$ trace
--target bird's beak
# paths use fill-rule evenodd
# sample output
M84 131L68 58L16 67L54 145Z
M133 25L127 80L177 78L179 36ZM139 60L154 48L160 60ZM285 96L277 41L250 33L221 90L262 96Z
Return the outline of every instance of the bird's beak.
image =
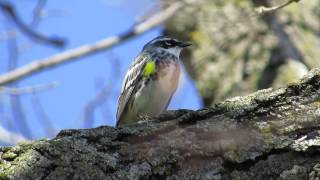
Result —
M179 41L178 46L183 48L185 47L189 47L187 46L193 45L189 42L180 42Z

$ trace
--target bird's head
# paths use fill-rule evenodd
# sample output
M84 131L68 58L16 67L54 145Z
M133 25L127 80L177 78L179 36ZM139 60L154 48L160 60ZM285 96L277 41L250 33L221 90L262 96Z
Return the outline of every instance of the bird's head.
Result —
M147 50L150 51L157 50L162 51L166 51L173 54L177 56L179 56L182 49L186 47L191 45L191 43L186 42L182 42L176 39L168 37L162 36L161 36L154 39L149 42L144 46L143 51Z

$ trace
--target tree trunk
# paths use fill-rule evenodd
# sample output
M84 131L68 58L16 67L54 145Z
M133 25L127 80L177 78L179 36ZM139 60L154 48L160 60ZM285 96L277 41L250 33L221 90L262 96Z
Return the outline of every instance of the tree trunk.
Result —
M278 179L316 179L320 177L320 106L319 102L320 94L320 69L315 69L298 82L277 90L269 89L263 90L247 96L233 98L220 103L211 108L201 109L196 111L188 110L169 111L151 121L120 128L116 128L104 126L93 129L73 130L64 130L55 138L51 140L41 140L17 145L0 149L0 179Z
M244 95L269 87L281 87L288 83L294 82L302 77L306 73L308 69L320 67L318 59L320 55L319 32L319 6L320 0L312 0L314 1L303 0L298 3L293 3L278 11L261 15L254 15L254 8L261 5L268 7L274 5L278 5L287 1L255 0L248 1L232 0L201 0L191 6L187 6L181 10L165 24L165 33L166 35L193 42L193 46L184 50L182 59L187 71L191 78L195 80L196 86L203 101L204 106L209 107L216 103L228 98L235 96ZM168 0L172 3L180 0Z

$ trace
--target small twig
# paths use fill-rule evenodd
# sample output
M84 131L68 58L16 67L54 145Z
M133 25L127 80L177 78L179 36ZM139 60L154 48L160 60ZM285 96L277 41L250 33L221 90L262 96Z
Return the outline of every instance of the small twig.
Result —
M49 57L42 60L34 61L29 64L7 73L0 76L0 86L23 78L31 75L37 72L54 67L54 66L61 65L68 62L71 62L81 57L84 57L92 54L97 53L112 47L126 41L147 31L148 31L161 24L171 17L180 9L187 4L183 1L177 1L169 6L169 7L152 16L147 20L141 23L136 25L126 32L119 35L113 36L102 40L92 44L84 45L80 47Z
M255 8L255 13L259 14L262 15L260 14L270 13L278 10L285 7L294 2L296 2L296 3L300 1L301 0L290 0L280 5L276 6L268 7L262 6Z
M28 26L33 29L36 29L42 20L54 17L65 17L71 14L69 12L65 10L55 10L45 11L44 8L47 2L47 0L39 0L35 7L33 11L33 15L30 23L28 23ZM14 30L8 30L10 31L0 32L0 42L9 40L10 39L18 36L20 34L16 34Z
M57 131L54 126L48 115L45 111L40 100L40 99L36 93L34 93L31 99L32 106L36 116L36 118L44 129L46 134L47 135L45 136L50 138L56 135Z
M38 0L38 1L35 8L34 8L33 12L33 16L32 20L30 24L31 27L33 27L37 26L40 22L42 16L42 12L44 8L47 3L47 0Z
M22 135L30 139L32 138L32 134L28 125L22 104L21 99L19 96L9 96L10 105L13 119L12 117L13 122L12 123L16 124L17 129L18 128ZM7 41L8 46L8 71L10 71L14 69L18 66L19 59L18 46L17 48L18 43L17 38L12 38ZM17 83L16 83L9 85L14 89L16 85L17 87Z
M291 37L286 30L285 24L281 22L278 18L278 17L274 9L274 11L268 11L274 13L268 13L260 14L263 16L261 16L264 21L268 27L272 30L275 36L277 37L278 41L278 45L280 50L280 54L283 58L284 59L289 59L299 61L305 65L306 67L310 69L309 65L305 62L305 58L302 54L297 45L292 39L292 35ZM265 0L253 0L253 4L257 7L260 7L260 5L265 6L269 6L269 1ZM276 9L279 9L288 5L294 2L297 2L301 0L289 0L289 1L281 5Z
M139 24L147 20L148 20L149 17L157 13L157 12L159 8L159 2L155 2L153 3L144 9L146 10L144 11L139 15L134 18L134 24ZM161 0L160 2L162 2Z
M34 31L25 24L18 16L15 10L12 6L12 5L7 2L0 0L0 9L14 22L21 32L27 35L33 39L38 41L53 45L59 47L63 47L65 44L65 40L60 38L52 38L46 37L46 36Z
M43 84L27 87L14 88L12 87L0 87L0 93L8 94L10 95L14 95L31 94L41 92L56 88L59 84L60 83L56 81L48 84Z
M15 38L16 37L16 33L15 30L8 30L10 31L0 32L0 42L10 40L8 39Z
M110 73L110 77L108 83L101 88L99 88L99 92L90 100L89 100L84 109L84 128L92 128L94 124L94 113L97 108L102 105L106 102L109 97L110 99L111 94L114 89L114 85L117 80L118 80L115 76L115 75L120 74L120 59L111 52L109 56L108 56L111 60L112 65L110 65L111 69Z

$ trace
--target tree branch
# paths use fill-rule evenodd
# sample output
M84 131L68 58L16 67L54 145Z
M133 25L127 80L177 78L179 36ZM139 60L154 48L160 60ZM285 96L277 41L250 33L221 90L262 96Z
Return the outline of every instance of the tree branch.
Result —
M25 24L18 16L15 10L10 3L3 0L0 0L0 9L14 22L21 32L27 35L33 39L37 41L42 42L53 45L59 47L63 47L65 44L65 40L64 40L60 38L52 38L46 37L46 36L34 31Z
M42 12L44 8L47 3L47 0L38 0L38 1L35 8L34 8L33 12L33 16L32 20L30 24L31 27L36 27L40 22L42 16Z
M57 131L55 127L50 119L48 115L43 108L42 104L40 100L40 99L37 94L33 94L31 100L32 106L35 113L37 119L45 131L45 137L51 138L54 137L57 133Z
M258 14L272 13L273 12L283 8L289 5L294 2L296 2L296 3L300 1L301 0L290 0L286 2L284 2L284 3L277 6L268 7L262 6L255 8L255 12Z
M14 95L31 94L36 93L44 91L48 91L48 90L56 88L59 84L59 82L55 81L51 83L41 84L25 87L0 87L0 93L8 94L10 95Z
M20 96L14 96L10 94L9 95L10 105L11 109L13 124L16 124L17 129L21 132L22 135L30 139L32 139L32 133L28 125L22 104ZM16 38L14 38L16 37L12 38L7 41L8 45L8 72L15 69L18 65L19 59L18 47L18 42ZM10 84L11 88L15 88L15 86L18 86L18 83L12 83L14 84Z
M55 138L51 140L43 140L22 144L12 147L0 149L0 171L3 179L77 179L81 178L86 179L253 179L309 179L306 177L319 177L318 170L320 158L320 114L319 109L320 87L320 69L315 69L298 82L277 90L270 89L262 90L248 96L236 97L217 104L213 107L194 111L188 110L169 111L155 118L148 122L116 128L106 126L93 129L71 130L64 130ZM82 164L91 164L89 168Z
M120 61L121 60L117 57L112 53L111 52L108 56L108 59L109 57L111 63L112 63L110 72L109 74L110 78L107 84L103 84L103 87L100 88L95 96L87 102L84 108L84 128L92 128L94 124L94 113L97 108L105 103L110 96L111 96L114 89L114 85L116 81L118 81L119 80L113 76L116 74L120 74L121 65Z
M279 19L276 13L263 13L262 17L266 24L273 32L278 39L279 44L279 48L281 51L281 55L286 59L290 59L294 60L299 61L309 68L310 68L308 64L305 61L304 57L299 50L296 45L292 40L286 30L285 26ZM265 6L265 5L269 5L269 1L265 0L252 0L253 4L258 7L262 5ZM288 1L290 2L289 4L293 2L299 2L296 0L292 0ZM286 4L288 3L283 3Z
M87 56L110 48L118 44L126 41L136 36L148 31L164 22L171 17L181 8L186 4L183 0L172 4L167 8L152 16L147 20L141 23L136 25L126 32L119 35L113 36L102 40L92 44L84 45L80 47L44 59L36 61L5 74L0 76L0 86L23 78L31 75L35 73L55 66L65 64L63 63L71 62L81 57Z

